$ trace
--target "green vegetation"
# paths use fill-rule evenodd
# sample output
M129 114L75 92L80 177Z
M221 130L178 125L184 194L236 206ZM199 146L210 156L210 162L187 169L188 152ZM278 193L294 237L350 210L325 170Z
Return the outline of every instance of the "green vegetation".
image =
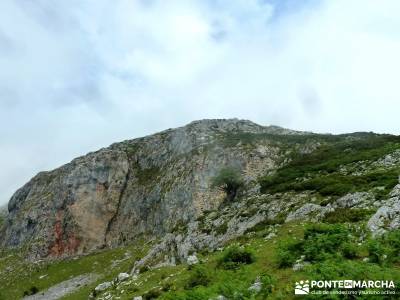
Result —
M240 170L232 167L228 167L220 170L218 174L212 179L212 187L219 187L223 189L226 194L227 201L233 201L236 196L239 190L243 185L243 180L240 173Z
M381 237L376 239L371 239L368 244L368 250L370 258L370 261L381 264L387 265L396 264L400 262L400 255L399 257L400 249L400 229L395 231L389 232Z
M228 224L226 223L224 223L222 224L216 228L215 232L219 235L222 235L226 233L228 228Z
M321 223L323 224L315 224L307 226L304 232L304 239L300 240L294 240L292 237L285 240L282 240L278 247L277 256L277 262L280 267L286 267L290 266L303 254L306 260L311 262L322 261L342 254L344 245L348 249L348 244L347 246L349 231L342 225L330 225Z
M341 196L347 193L355 191L369 190L373 188L382 187L385 189L377 194L382 197L386 195L398 181L400 170L395 167L391 169L379 170L373 170L357 175L345 175L340 172L340 167L359 162L372 161L376 160L400 148L400 137L388 135L365 134L356 138L354 135L340 136L336 136L341 140L323 144L316 150L311 153L305 154L296 153L292 155L292 161L281 168L273 175L260 178L261 191L265 193L271 193L284 192L292 190L297 191L303 191L310 190L315 191L324 196Z
M30 289L23 292L23 296L30 296L35 294L38 293L39 289L35 286L32 286Z
M146 168L142 168L139 166L138 166L136 175L138 179L138 184L144 186L146 186L153 183L159 177L161 172L160 169L160 168L154 166L152 167Z
M251 250L243 248L236 246L231 246L226 249L223 253L221 257L218 261L218 266L224 269L236 269L245 264L250 264L254 262L255 260L253 252Z
M376 239L369 237L359 246L359 223L341 224L313 224L305 225L294 223L280 226L276 237L266 241L263 236L245 237L235 241L222 252L208 253L199 256L201 263L194 266L179 265L150 270L139 275L138 280L119 289L112 288L108 291L122 300L127 300L140 295L145 299L175 300L208 299L222 295L230 299L250 299L254 300L277 299L294 299L293 286L296 281L316 278L320 280L349 279L393 280L400 284L400 270L398 256L400 249L400 231L394 231ZM22 261L18 256L2 253L0 257L0 282L1 286L0 299L20 299L25 291L29 292L32 287L37 287L39 292L54 284L67 279L71 276L92 272L105 275L95 283L82 287L76 292L62 299L87 299L89 293L98 283L111 280L120 272L129 272L139 252L135 252L136 247L109 250L77 259L50 263L34 268ZM298 271L292 271L292 265L304 254L304 260L313 263ZM248 288L256 281L263 283L260 292L256 293ZM123 260L125 251L132 251L131 259ZM6 273L5 268L13 266L18 272ZM113 262L122 260L118 266L112 268ZM369 262L363 262L364 258L369 258ZM44 279L38 277L48 274ZM15 267L20 264L21 269Z
M101 277L97 281L92 284L83 287L75 294L65 297L65 299L86 299L89 294L94 287L101 282L115 278L118 273L129 270L136 258L144 255L146 248L136 247L130 246L112 250L104 251L75 259L51 261L38 263L31 263L24 260L19 253L7 251L0 251L0 300L19 299L23 296L37 293L45 290L51 286L79 275L91 273L101 274ZM126 259L125 253L131 252L131 258Z
M352 223L361 221L372 215L375 211L376 210L366 209L354 209L342 208L338 208L331 212L327 213L324 218L324 222L329 223L343 223L350 222Z
M189 278L186 284L186 288L191 289L198 286L207 286L211 281L211 277L208 269L203 265L198 265L193 267L190 273Z

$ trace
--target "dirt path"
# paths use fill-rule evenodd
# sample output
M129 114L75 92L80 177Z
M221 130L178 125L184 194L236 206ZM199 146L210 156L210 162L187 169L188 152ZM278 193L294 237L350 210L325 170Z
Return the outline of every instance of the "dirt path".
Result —
M34 295L25 297L22 299L27 300L53 300L58 299L64 296L77 290L82 286L94 282L99 276L96 274L84 274L62 282L51 287L47 291L42 291Z

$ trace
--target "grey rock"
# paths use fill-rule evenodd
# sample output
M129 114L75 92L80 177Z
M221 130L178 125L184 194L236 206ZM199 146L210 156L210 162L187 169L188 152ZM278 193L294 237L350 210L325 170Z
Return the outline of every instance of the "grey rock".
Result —
M387 230L392 230L400 228L400 184L394 187L390 194L391 198L386 201L384 201L382 205L376 212L368 221L367 226L372 233L373 236L383 235Z
M189 255L187 258L187 264L190 265L194 265L199 263L199 261L196 255Z
M295 263L294 263L292 267L292 270L295 271L299 271L303 269L307 266L310 265L310 262L304 261L300 261Z
M322 218L325 214L331 211L333 211L333 209L334 208L321 206L313 203L307 203L302 206L293 212L290 213L287 217L285 221L286 222L290 222L290 221L306 219L311 220L318 220Z
M354 193L348 194L336 200L332 205L332 207L337 208L351 208L355 207L360 208L364 208L372 205L375 201L374 197L371 193L365 192L358 192Z
M96 292L100 292L105 290L111 287L112 286L112 282L104 282L102 283L97 286L96 286L95 290Z
M257 277L254 283L250 286L248 290L251 291L255 293L259 293L261 291L262 287L262 283L260 277Z
M266 236L265 237L264 239L267 240L269 240L275 237L276 237L276 233L272 232L270 233Z
M127 273L119 273L118 277L117 278L118 282L122 282L128 280L130 277L131 276Z

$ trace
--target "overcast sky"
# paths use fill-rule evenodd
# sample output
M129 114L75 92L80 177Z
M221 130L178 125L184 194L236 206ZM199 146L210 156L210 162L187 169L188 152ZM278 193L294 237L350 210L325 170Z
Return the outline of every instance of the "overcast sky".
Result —
M400 133L400 0L201 0L136 0L59 0L0 0L0 204L6 202L14 191L39 171L53 169L77 156L121 140L137 137L204 118L245 118L264 125L274 124L294 129L338 133L360 131Z

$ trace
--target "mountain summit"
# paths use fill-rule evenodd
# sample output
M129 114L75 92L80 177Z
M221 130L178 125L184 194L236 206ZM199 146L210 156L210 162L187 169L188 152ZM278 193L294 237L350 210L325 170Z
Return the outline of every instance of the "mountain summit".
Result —
M254 180L261 174L277 167L280 162L280 149L268 140L267 135L297 135L302 133L274 126L263 127L250 121L233 119L195 121L183 127L168 130L149 136L114 144L109 147L76 159L58 169L48 172L41 172L14 194L8 204L9 214L3 230L2 246L11 247L27 246L31 257L57 257L85 253L98 248L116 246L143 237L162 236L180 224L186 223L201 215L203 211L217 209L225 197L219 190L211 188L211 179L224 166L233 166L242 170L248 183ZM241 141L242 138L262 137L266 137L250 143Z

